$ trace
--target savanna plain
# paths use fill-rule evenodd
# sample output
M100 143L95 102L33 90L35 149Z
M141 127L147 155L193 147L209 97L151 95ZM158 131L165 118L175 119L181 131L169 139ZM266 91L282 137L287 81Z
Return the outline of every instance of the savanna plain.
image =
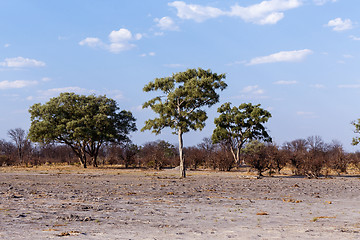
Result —
M223 239L360 239L360 176L355 174L335 175L324 178L311 179L284 174L258 179L246 169L229 172L204 171L189 171L186 178L178 178L178 171L172 169L159 171L134 169L127 170L114 167L98 169L93 168L85 169L73 166L31 167L0 167L0 239Z

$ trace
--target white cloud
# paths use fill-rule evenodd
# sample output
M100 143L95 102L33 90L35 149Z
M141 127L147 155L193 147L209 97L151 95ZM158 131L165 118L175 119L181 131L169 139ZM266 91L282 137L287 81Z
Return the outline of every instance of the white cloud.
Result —
M58 36L58 40L61 41L68 40L71 38L67 36Z
M160 19L156 18L154 20L157 24L158 27L162 30L178 31L179 29L179 28L175 23L171 17L166 16Z
M141 57L154 56L157 54L154 52L150 52L148 53L144 53L140 55Z
M41 80L44 82L48 82L52 80L51 78L47 77L43 77Z
M314 2L315 4L320 6L326 4L328 2L337 2L337 0L314 0Z
M109 51L113 53L120 53L120 52L129 50L137 45L133 44L131 44L127 42L123 43L112 43L109 45L108 46Z
M303 50L287 51L283 51L273 54L266 56L258 57L251 59L249 63L246 64L248 65L252 65L268 63L283 62L298 62L303 60L307 56L313 52L309 49L305 49Z
M181 1L173 1L175 2L168 3L168 5L176 8L177 10L177 16L182 19L191 19L197 22L201 22L211 18L215 18L225 14L226 13L217 8L192 4L186 4L185 2Z
M277 81L272 84L281 85L293 85L299 83L296 81L287 81L279 80L281 81Z
M0 88L1 90L10 89L17 89L26 87L31 86L38 84L38 82L36 81L18 80L13 81L9 81L5 80L0 82Z
M244 87L241 91L242 94L240 96L236 96L233 98L250 99L261 99L266 98L268 97L263 94L266 92L257 85L252 85Z
M88 46L94 48L100 48L105 49L113 53L119 53L123 51L129 50L135 47L136 45L130 42L134 41L139 40L142 38L142 34L138 33L134 35L127 29L123 28L122 28L118 30L113 30L109 35L108 37L110 42L109 44L104 43L101 39L93 37L89 37L79 42L79 45L84 46Z
M353 58L355 57L349 54L344 54L343 57L346 58Z
M44 62L33 59L26 58L20 57L17 57L13 58L7 58L2 62L0 62L0 66L9 67L42 67L46 65Z
M117 31L112 31L109 35L109 40L112 42L125 42L129 41L133 38L132 34L129 30L122 28Z
M181 1L177 1L167 4L177 9L177 16L182 19L191 19L198 22L201 22L211 18L216 18L222 16L239 17L244 20L244 21L262 25L267 24L275 24L284 17L284 11L296 8L302 5L302 0L270 0L266 1L263 1L257 4L254 4L247 7L244 7L237 5L232 6L230 11L224 11L220 9L213 7L190 4Z
M333 29L333 31L343 31L348 30L353 28L353 24L351 20L349 19L342 20L341 18L335 18L337 19L330 20L326 26L334 28Z
M11 46L11 45L7 43L8 44L4 44L4 48L7 48Z
M247 7L243 7L238 5L232 6L229 15L239 17L245 21L263 25L266 24L275 24L284 17L284 11L299 7L302 5L302 1L298 0L271 0L267 1L262 1L261 3L252 5Z
M123 100L125 98L122 91L118 90L105 90L105 94L109 96L111 98L115 100Z
M79 94L91 94L95 92L94 90L90 90L78 87L74 86L76 87L72 87L54 88L46 90L40 90L39 92L42 96L42 98L47 97L51 97L59 95L60 93L67 92L73 92Z
M93 48L100 47L104 45L100 39L98 38L92 37L88 37L83 40L79 42L79 45L84 46L86 45Z
M128 50L129 50L137 45L131 43L129 42L135 40L139 40L143 37L142 36L141 34L135 34L135 36L133 36L131 32L127 29L122 28L117 31L112 31L109 35L109 39L111 43L108 47L109 51L115 53L117 53Z
M246 61L242 60L243 61L236 61L229 63L226 64L226 66L228 66L241 65L246 64Z
M155 31L154 36L163 36L164 34L164 32L156 32Z
M348 37L351 37L349 38L356 41L360 41L360 37L357 37L352 35Z
M120 90L113 89L113 90L106 89L100 90L95 90L87 89L75 86L71 86L69 87L55 88L44 90L38 90L39 96L36 98L41 99L48 99L48 98L57 96L61 93L68 92L73 92L77 94L89 95L92 94L101 95L105 95L117 101L125 99L123 92ZM33 96L30 97L33 98Z
M259 86L257 85L253 85L251 86L247 86L242 89L242 92L245 93L249 93L259 95L259 94L263 94L264 92L264 90L259 88Z

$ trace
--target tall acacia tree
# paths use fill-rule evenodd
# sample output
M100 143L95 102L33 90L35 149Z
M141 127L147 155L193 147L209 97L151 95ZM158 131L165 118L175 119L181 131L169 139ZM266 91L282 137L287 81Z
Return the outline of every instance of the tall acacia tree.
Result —
M270 112L261 108L259 103L257 106L250 103L244 103L237 107L231 108L231 103L224 103L218 110L220 116L214 120L216 127L213 132L212 139L214 143L225 142L230 149L236 164L240 165L240 156L241 150L245 143L255 140L262 140L271 142L271 138L266 130L265 126L263 124L267 122L271 116Z
M169 127L175 131L173 133L178 135L180 164L180 177L186 177L185 168L185 162L183 154L183 134L192 130L203 130L207 116L206 112L201 108L206 106L209 107L219 102L219 95L216 91L217 89L224 90L228 85L221 79L225 79L225 74L220 74L212 73L211 70L204 70L200 68L196 69L188 69L188 71L176 73L169 77L161 78L157 78L142 89L146 92L155 91L160 91L163 95L158 96L144 103L142 108L150 108L160 116L146 121L142 131L152 129L152 133L160 134L162 129Z
M123 110L120 112L115 100L102 96L89 95L91 96L78 95L74 93L62 93L57 97L51 98L47 103L43 104L37 103L30 107L29 111L31 115L31 124L28 136L34 142L48 143L53 142L66 144L75 152L85 169L87 166L86 154L90 156L94 166L97 166L97 158L99 150L103 143L108 142L114 142L129 141L128 134L133 131L136 131L135 119L131 112Z

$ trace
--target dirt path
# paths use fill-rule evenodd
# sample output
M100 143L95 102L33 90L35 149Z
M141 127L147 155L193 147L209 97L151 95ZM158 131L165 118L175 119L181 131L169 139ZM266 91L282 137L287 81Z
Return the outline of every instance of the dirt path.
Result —
M52 238L83 239L265 239L360 239L360 179L356 177L337 177L330 179L309 179L289 177L278 177L258 179L250 179L237 173L216 173L190 172L187 179L178 179L173 171L154 172L148 171L95 171L70 171L0 172L0 239L48 239Z

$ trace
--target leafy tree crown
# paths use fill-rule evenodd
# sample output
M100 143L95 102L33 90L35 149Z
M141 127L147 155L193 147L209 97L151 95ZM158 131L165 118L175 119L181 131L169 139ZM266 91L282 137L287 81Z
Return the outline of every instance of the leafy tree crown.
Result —
M105 96L101 96L89 95L91 96L78 95L74 93L62 93L57 97L52 98L44 104L37 103L30 107L29 111L31 115L31 124L29 132L29 137L32 141L45 143L56 142L70 144L78 142L90 142L125 141L129 140L127 136L130 132L136 130L135 119L130 112L124 110L119 112L116 101Z
M143 108L151 108L155 113L159 114L159 117L146 121L142 131L151 130L158 135L164 127L169 127L175 130L181 130L182 133L192 130L203 129L207 118L206 112L201 108L206 106L210 107L219 101L219 95L216 91L217 89L224 90L228 85L221 79L225 79L225 74L220 74L212 73L211 70L204 70L200 68L196 69L189 69L184 72L175 73L171 77L157 78L145 86L143 90L146 92L155 91L159 91L163 94L144 103Z
M246 142L258 139L258 140L271 141L271 138L263 124L267 122L271 116L270 112L266 110L262 109L260 104L256 105L249 103L244 103L237 107L236 106L231 108L231 103L224 103L218 110L220 116L214 120L216 127L213 133L212 138L213 142L216 143L224 141L229 142L233 145L241 145Z

